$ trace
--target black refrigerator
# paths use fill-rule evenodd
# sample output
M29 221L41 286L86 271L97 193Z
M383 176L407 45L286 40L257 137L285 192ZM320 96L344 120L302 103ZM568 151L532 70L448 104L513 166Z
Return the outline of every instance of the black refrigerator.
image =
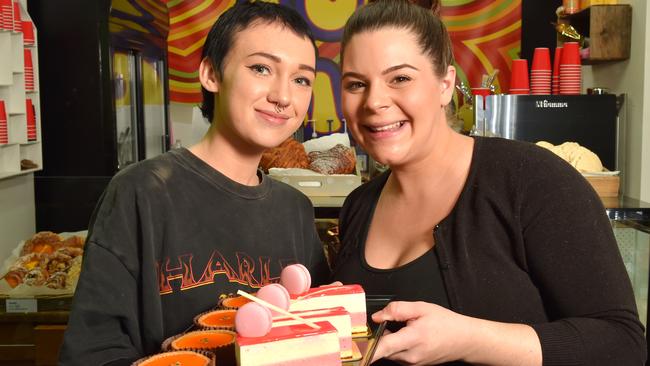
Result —
M43 170L35 175L36 229L59 232L83 230L87 228L92 211L111 178L121 169L138 161L158 155L170 148L169 134L167 58L167 37L169 30L169 16L166 4L161 0L60 0L54 1L28 0L28 6L39 33L39 53L43 147Z

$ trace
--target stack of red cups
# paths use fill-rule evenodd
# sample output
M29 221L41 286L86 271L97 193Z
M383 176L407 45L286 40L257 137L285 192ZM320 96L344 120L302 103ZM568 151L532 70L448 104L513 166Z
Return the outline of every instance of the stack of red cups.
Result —
M36 141L37 139L36 123L35 114L34 108L31 99L26 99L26 112L27 122L26 120L27 126L27 141Z
M17 0L14 0L13 5L13 28L14 32L22 32L22 23L20 9L20 5Z
M25 81L25 87L26 91L30 91L30 92L35 90L34 77L34 70L33 65L32 54L30 49L24 49L24 61L25 75L24 73Z
M35 38L33 24L31 21L22 21L23 41L25 46L26 45L34 45L35 43Z
M530 94L530 90L528 72L528 65L527 60L523 59L513 59L512 62L512 67L509 94L518 95L525 95Z
M551 95L551 73L550 50L547 48L536 48L534 51L533 59L531 67L530 86L530 93L534 95Z
M581 64L579 48L579 44L575 42L569 42L564 44L561 55L560 66L560 86L559 94L564 95L579 95L581 90Z
M2 100L0 100L0 144L7 144L8 142L8 129L7 116L5 106L5 102Z
M562 47L558 47L555 49L555 53L553 61L553 65L552 86L552 94L556 95L560 94L560 63L562 51Z
M13 9L12 0L0 0L0 30L5 30L9 31L13 30Z

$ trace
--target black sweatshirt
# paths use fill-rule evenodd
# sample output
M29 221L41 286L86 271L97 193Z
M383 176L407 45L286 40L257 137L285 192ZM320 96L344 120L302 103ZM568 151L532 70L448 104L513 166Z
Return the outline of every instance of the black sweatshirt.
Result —
M244 186L229 179L212 168L185 149L178 149L127 168L115 176L102 196L91 223L80 277L59 361L64 365L80 365L129 364L135 359L158 352L163 340L188 328L194 316L216 306L220 295L234 293L239 289L251 292L266 284L278 281L281 268L292 263L303 263L309 268L315 283L322 283L328 274L327 264L314 225L314 211L308 199L294 188L260 174L261 182L258 186Z
M646 346L643 327L639 320L632 288L603 205L585 179L572 167L550 152L532 144L496 138L476 138L469 176L456 205L435 231L435 247L451 309L465 315L494 321L529 324L534 328L541 341L544 365L643 365L646 358ZM340 215L340 233L343 249L335 265L334 278L339 280L349 266L360 265L349 258L364 245L373 210L390 171L353 191L348 197Z

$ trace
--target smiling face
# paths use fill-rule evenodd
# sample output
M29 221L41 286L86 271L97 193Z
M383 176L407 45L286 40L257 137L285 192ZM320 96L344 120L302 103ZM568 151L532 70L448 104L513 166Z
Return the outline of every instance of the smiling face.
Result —
M308 38L299 36L279 24L257 22L236 34L232 47L224 60L223 72L221 76L216 75L209 60L205 59L201 64L200 77L203 87L215 94L215 109L213 126L225 139L239 150L256 153L278 145L292 135L304 120L312 95L312 86L315 75L315 56L314 47Z
M430 55L423 54L415 36L409 30L391 27L385 27L377 30L365 31L352 36L345 48L342 69L342 109L349 127L356 140L375 160L394 167L426 158L436 142L437 132L446 127L444 107L450 102L455 78L455 70L451 65L441 78L435 74Z

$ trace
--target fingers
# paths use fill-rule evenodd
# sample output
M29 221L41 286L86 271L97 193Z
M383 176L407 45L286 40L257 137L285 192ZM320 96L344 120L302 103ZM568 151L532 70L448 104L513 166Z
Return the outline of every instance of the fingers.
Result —
M394 333L386 331L382 337L381 337L373 358L373 362L382 358L386 358L395 359L393 355L399 355L412 348L419 342L419 337L417 332L412 329L406 327Z
M383 309L373 314L372 315L372 320L377 323L379 323L385 320L392 321L407 321L416 319L426 314L428 304L423 302L412 302L396 301L390 303Z

